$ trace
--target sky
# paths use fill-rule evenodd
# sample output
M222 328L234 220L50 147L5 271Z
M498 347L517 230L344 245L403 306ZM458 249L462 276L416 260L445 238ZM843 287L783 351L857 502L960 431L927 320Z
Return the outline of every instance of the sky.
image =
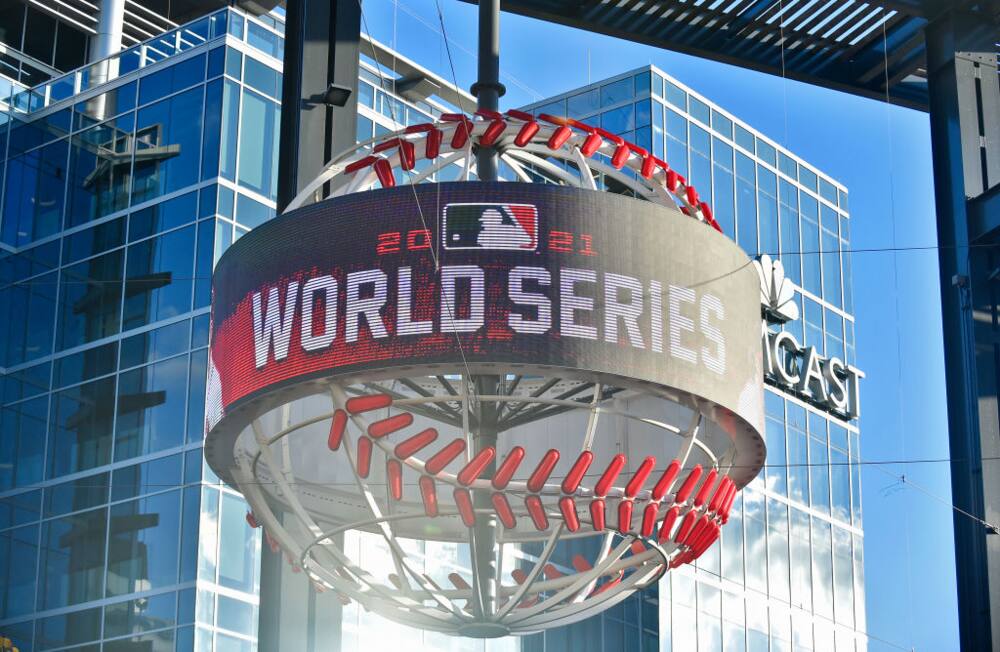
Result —
M948 458L947 426L930 138L927 114L676 53L504 13L501 22L501 77L509 92L501 101L501 109L520 106L651 62L846 185L850 193L858 365L863 370L861 432L862 482L869 650L955 650L959 648L949 468L945 462L878 464L872 462L942 459ZM420 64L468 89L476 74L476 6L453 0L436 0L365 0L362 30Z

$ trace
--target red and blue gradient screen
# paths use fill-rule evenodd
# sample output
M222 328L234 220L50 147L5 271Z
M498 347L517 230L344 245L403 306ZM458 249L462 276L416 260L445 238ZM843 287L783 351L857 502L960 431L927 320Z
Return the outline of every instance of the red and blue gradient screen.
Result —
M489 363L605 374L673 385L677 373L708 374L722 381L733 364L742 301L733 304L732 294L746 292L741 276L704 283L715 275L705 263L719 245L739 251L715 232L675 211L608 193L534 184L465 182L400 187L342 196L284 214L238 240L220 260L214 275L212 361L220 379L224 410L272 389L324 377L364 377L365 373L418 375L420 366L462 370L466 364Z

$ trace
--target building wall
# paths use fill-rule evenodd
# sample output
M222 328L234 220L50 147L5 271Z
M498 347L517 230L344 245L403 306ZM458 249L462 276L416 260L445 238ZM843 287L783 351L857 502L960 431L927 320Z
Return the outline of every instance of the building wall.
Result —
M0 404L0 627L23 650L253 650L255 642L260 536L245 522L246 506L239 494L221 485L203 462L202 437L212 263L233 240L274 214L282 36L276 25L223 12L124 53L114 62L118 78L90 89L86 72L74 72L14 98L2 134L4 184L0 218Z
M860 472L858 423L842 421L771 384L766 393L768 466L738 498L721 538L696 564L670 572L658 587L581 626L553 630L526 640L525 650L555 650L584 641L603 640L605 650L630 649L691 651L738 650L858 650L866 649ZM856 365L847 188L652 66L618 75L529 106L531 112L569 116L620 135L651 151L688 179L709 202L719 223L751 256L764 252L781 260L789 277L800 287L796 297L803 317L784 326L799 342Z

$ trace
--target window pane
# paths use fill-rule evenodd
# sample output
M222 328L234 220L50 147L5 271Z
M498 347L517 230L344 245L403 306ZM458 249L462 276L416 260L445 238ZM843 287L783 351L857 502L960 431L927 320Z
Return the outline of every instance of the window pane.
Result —
M277 176L276 172L278 152L277 141L278 124L280 120L280 111L275 103L254 93L245 91L243 95L243 111L239 150L239 183L267 197L275 198L277 189Z
M119 460L167 449L183 444L184 432L187 371L187 357L181 356L121 374L119 385L118 418L116 425L116 436L115 459Z
M634 106L630 104L603 113L601 117L601 126L606 130L621 135L628 131L634 130L635 122Z
M633 79L628 77L601 87L601 106L608 106L633 98Z
M199 179L200 147L203 112L203 87L198 87L146 107L138 112L136 139L136 158L133 189L133 203L138 203L185 187L194 183Z
M20 364L51 353L56 305L57 273L49 273L30 280L0 288L0 358L5 366Z
M219 553L219 583L224 586L244 591L253 591L254 575L257 564L257 538L247 523L245 517L247 507L243 499L227 494L222 494L221 538L222 543Z
M81 471L111 462L112 428L115 400L115 378L110 377L56 393L53 398L53 422L51 426L48 465L49 477Z
M125 288L124 329L130 329L187 312L191 309L192 300L195 229L194 225L134 244L128 248Z
M128 203L128 191L131 179L134 115L130 113L78 133L72 138L69 173L69 205L67 209L66 226L76 226L125 208Z
M43 479L45 433L48 419L48 401L46 397L40 398L5 407L0 414L0 458L7 462L0 464L0 490L6 490L15 487L32 485Z
M766 593L767 589L766 564L760 562L766 559L766 538L764 496L760 493L751 489L745 489L743 493L746 557L751 563L746 564L747 586L762 593Z
M801 225L803 276L803 284L806 290L817 296L821 296L822 292L821 281L821 249L818 220L818 208L817 201L809 195L802 193L800 197L801 201Z
M175 490L111 506L111 530L108 550L107 593L109 597L168 586L177 583L178 542L180 530L180 490Z
M829 462L827 446L825 442L810 438L810 468L812 499L812 506L819 511L829 514L830 510Z
M0 532L0 618L13 618L30 613L34 610L38 548L39 525L33 525Z
M769 592L771 596L787 602L790 596L789 581L789 542L788 519L788 507L784 504L770 498L767 502L768 534L768 555L767 562L769 582Z
M42 545L39 584L38 609L58 608L101 598L104 575L104 561L107 521L107 508L102 508L76 514L46 522L42 529Z
M5 183L4 216L2 223L2 241L13 246L23 246L35 240L54 234L60 228L65 197L68 147L67 140L63 139L8 160Z
M810 519L808 515L792 507L790 511L790 561L791 583L791 604L810 612L812 607L812 591L810 543Z
M568 114L573 117L580 118L595 112L600 108L600 94L597 88L572 96L568 100Z

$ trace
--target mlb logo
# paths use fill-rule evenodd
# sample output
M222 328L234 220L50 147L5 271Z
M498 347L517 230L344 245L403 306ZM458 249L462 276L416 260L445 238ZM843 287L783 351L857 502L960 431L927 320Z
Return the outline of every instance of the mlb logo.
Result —
M449 204L444 207L443 224L444 249L449 250L476 249L509 250L536 250L538 245L538 211L534 205L522 204L502 204L469 203L465 204Z

